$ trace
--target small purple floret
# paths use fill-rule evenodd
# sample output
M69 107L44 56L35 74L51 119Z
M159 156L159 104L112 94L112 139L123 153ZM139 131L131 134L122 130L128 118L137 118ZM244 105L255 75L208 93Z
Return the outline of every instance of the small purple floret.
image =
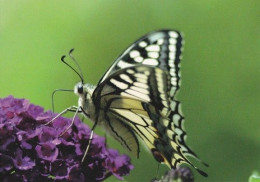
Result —
M94 136L87 155L83 163L80 163L89 141L91 130L77 118L72 126L64 135L60 136L61 133L64 132L71 122L71 119L60 117L46 127L44 124L51 120L56 115L50 111L45 112L42 107L31 104L28 100L22 99L17 99L9 96L0 100L0 179L5 182L18 181L75 181L79 182L90 181L102 181L112 175L122 180L124 176L129 174L133 167L128 156L119 154L116 150L107 148L104 138L94 134Z

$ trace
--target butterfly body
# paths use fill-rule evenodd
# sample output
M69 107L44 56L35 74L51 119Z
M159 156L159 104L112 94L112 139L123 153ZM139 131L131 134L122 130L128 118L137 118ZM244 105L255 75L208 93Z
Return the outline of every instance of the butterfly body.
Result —
M146 35L134 43L123 53L117 59L104 75L96 86L80 83L76 84L74 91L79 97L78 103L79 111L96 124L101 126L118 141L129 151L138 157L140 152L139 138L151 152L156 160L167 165L171 168L176 168L179 164L184 163L191 165L202 175L206 176L208 175L195 166L187 159L187 154L199 160L196 154L190 149L186 143L186 133L184 129L184 117L182 116L180 102L176 100L175 96L180 86L180 61L182 49L182 36L178 31L168 30L161 30Z

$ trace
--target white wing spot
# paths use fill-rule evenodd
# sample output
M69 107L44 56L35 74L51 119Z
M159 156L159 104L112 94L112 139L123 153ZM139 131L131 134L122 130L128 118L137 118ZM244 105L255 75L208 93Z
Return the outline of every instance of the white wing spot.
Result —
M176 32L172 31L170 31L169 34L169 36L173 38L177 38L178 36L178 34Z
M171 44L175 45L177 42L177 40L173 38L170 38L169 40L170 44Z
M147 45L148 44L144 41L141 41L139 44L140 47L146 47Z
M175 60L175 53L173 52L169 52L169 58L173 60Z
M120 60L117 65L118 67L123 68L134 66L134 65L126 62L122 60Z
M141 93L131 89L126 89L128 90L124 91L132 95L141 99L149 102L150 100L149 96L145 94Z
M115 79L111 79L110 82L114 84L116 86L121 89L124 89L128 88L128 85Z
M166 100L166 94L164 93L160 93L160 96L162 100L168 102ZM169 105L167 103L165 104Z
M162 81L163 83L162 78L163 78L163 74L162 70L158 69L157 69L155 73L157 81L159 78L161 82Z
M174 133L173 132L172 130L168 129L166 130L168 131L166 131L169 138L172 138Z
M131 69L127 69L126 72L128 72L130 74L134 74L135 72Z
M121 92L120 95L122 96L131 97L129 98L140 99L136 96L134 96L124 92Z
M176 86L177 82L175 77L172 77L171 80L171 84L175 86Z
M170 96L173 96L174 92L175 94L176 88L173 86L170 91Z
M148 76L150 75L150 73L147 69L145 72L144 70L144 74Z
M154 66L157 66L158 65L158 61L155 59L148 59L150 58L146 59L143 61L143 64Z
M174 68L174 60L170 59L169 60L169 66L172 68Z
M147 47L146 48L147 51L158 52L160 51L160 46L158 45L151 45Z
M175 132L176 132L179 137L183 132L181 129L177 128L175 128Z
M161 111L162 115L166 116L168 112L168 108L164 107Z
M130 52L130 57L132 58L136 58L134 57L140 56L140 52L136 50L134 50Z
M134 60L139 63L143 61L143 57L138 56L140 57L135 57Z
M159 39L157 42L158 45L162 45L164 41L163 39Z
M174 67L170 69L170 74L171 76L175 76L175 71Z
M167 119L163 119L163 124L166 128L168 126L169 122Z
M168 106L167 101L163 100L162 103L166 108Z
M138 82L147 84L147 79L142 79L144 78L137 77L136 79Z
M149 88L147 84L142 83L138 82L134 82L133 85L147 89L148 88Z
M149 94L149 91L143 88L138 87L134 86L129 87L133 90L146 94Z
M158 85L158 91L162 93L164 91L164 87L162 85ZM158 79L157 81L159 82Z
M172 141L170 142L172 147L177 151L178 145L174 142ZM172 163L172 165L175 165L175 160L173 160Z
M120 77L121 78L127 82L129 83L133 83L132 79L127 75L125 74L121 74Z
M171 77L171 81L176 82L177 80L177 78L175 77Z
M173 120L176 125L180 124L179 123L180 117L178 114L174 114L173 116Z
M147 79L147 76L145 74L137 73L133 76L144 79Z
M175 110L176 104L176 102L174 101L172 101L170 106L172 110Z
M176 51L176 47L173 45L169 45L169 49L171 52L175 52Z
M159 53L157 52L148 52L148 56L152 58L156 58L155 59L159 57Z

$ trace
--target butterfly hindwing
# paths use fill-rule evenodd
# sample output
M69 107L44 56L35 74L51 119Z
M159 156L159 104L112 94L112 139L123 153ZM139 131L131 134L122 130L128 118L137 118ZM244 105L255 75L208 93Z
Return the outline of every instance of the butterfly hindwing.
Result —
M140 151L139 147L139 143L135 134L131 127L124 122L122 122L122 119L118 117L110 110L108 111L106 111L106 115L105 116L106 122L103 123L103 126L106 131L107 132L112 136L126 149L134 155L138 157Z
M154 156L159 162L163 162L172 168L176 168L176 166L182 163L188 163L194 167L186 157L184 152L189 153L184 149L188 148L185 142L185 136L186 134L183 127L183 118L179 112L179 102L171 99L170 92L171 82L170 84L171 75L160 68L145 66L135 66L118 70L107 78L98 86L93 95L93 100L96 101L95 105L99 107L98 109L103 110L108 122L118 121L117 125L109 128L110 131L115 131L117 136L119 131L114 128L126 127L122 130L126 131L129 130L132 134L123 134L130 136L128 139L131 143L127 143L127 137L122 137L120 143L133 153L138 156L139 152L138 142L135 136L139 136L145 144L151 151ZM130 145L135 146L132 150Z

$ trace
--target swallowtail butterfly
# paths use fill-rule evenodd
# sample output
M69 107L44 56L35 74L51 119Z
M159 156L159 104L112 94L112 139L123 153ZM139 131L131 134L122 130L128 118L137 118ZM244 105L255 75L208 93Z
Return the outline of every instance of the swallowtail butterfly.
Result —
M156 160L161 163L164 163L171 168L176 168L179 164L184 163L188 164L195 168L202 176L207 176L207 174L195 166L188 160L187 155L191 156L201 161L198 157L188 146L185 141L186 135L184 128L184 118L181 113L181 104L175 97L180 85L180 62L183 42L181 34L177 31L169 30L162 30L147 34L135 42L124 52L119 56L103 76L96 86L84 83L83 77L80 68L78 72L63 60L63 62L73 69L79 76L81 80L74 88L74 93L79 96L78 106L73 106L61 112L58 116L68 111L73 111L77 113L81 113L94 122L93 130L97 124L101 126L118 141L129 151L133 154L138 157L140 152L140 147L138 139L141 139L151 152Z

